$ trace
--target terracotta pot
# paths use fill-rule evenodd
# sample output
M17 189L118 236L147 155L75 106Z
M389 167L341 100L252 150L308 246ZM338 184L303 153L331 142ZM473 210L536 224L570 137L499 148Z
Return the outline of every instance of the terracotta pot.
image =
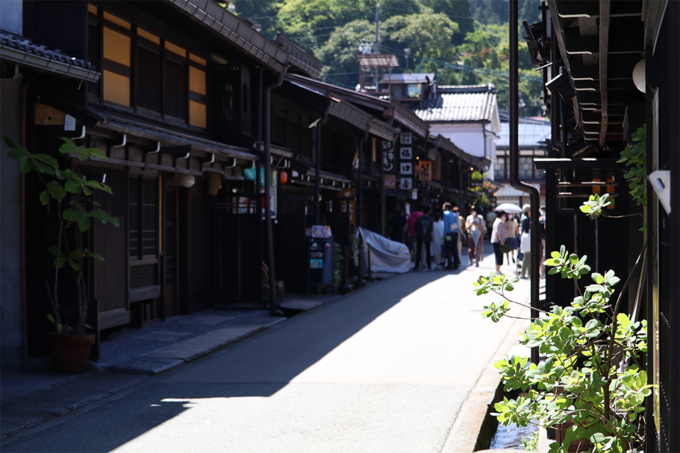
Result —
M572 442L569 447L568 452L573 453L587 452L592 450L593 446L591 442L587 439L583 439L581 440ZM555 440L561 444L564 440L567 430L574 425L572 421L567 421L566 423L560 424L554 426L556 434L556 438Z
M60 372L75 373L80 373L85 371L87 362L95 337L93 334L82 334L84 335L48 333L48 337L52 354L53 369Z

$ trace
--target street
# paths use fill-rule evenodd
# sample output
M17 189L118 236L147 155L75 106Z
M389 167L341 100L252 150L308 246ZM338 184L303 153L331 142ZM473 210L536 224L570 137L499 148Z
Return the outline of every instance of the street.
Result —
M497 298L479 298L472 294L472 282L481 274L490 273L494 259L488 255L480 268L464 268L454 273L439 271L397 275L314 310L297 316L270 329L203 358L147 380L141 387L65 416L10 439L1 446L4 452L336 452L440 452L463 402L514 323L511 319L495 324L480 317L483 305ZM524 280L517 283L515 300L525 300L529 291L529 282Z

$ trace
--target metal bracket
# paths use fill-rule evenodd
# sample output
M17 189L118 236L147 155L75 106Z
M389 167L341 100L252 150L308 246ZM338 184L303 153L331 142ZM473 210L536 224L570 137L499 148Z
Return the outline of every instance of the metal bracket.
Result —
M84 139L86 136L86 127L84 124L82 127L82 132L81 136L72 138L72 140Z
M126 145L126 141L127 139L126 134L123 134L123 140L121 144L117 145L112 145L111 147L113 148L118 147L122 147Z

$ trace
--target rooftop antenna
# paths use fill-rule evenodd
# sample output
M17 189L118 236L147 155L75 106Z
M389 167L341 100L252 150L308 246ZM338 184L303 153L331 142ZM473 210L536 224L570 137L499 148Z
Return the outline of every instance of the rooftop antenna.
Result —
M380 7L379 3L376 7L375 26L375 35L374 54L378 54L380 53L379 49L380 39Z

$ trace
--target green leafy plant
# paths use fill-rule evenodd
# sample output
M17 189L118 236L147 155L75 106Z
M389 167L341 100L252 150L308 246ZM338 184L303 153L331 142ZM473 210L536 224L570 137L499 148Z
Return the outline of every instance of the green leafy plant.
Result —
M635 322L619 309L630 278L614 301L615 287L621 280L611 270L603 274L591 273L592 282L565 308L554 306L550 312L539 310L542 316L532 321L525 333L520 336L520 343L530 348L537 348L546 359L539 364L529 363L528 358L511 356L501 360L494 365L500 370L505 391L521 390L524 394L515 399L506 398L495 405L497 420L506 426L511 423L526 426L536 420L546 426L555 426L567 422L574 423L567 430L564 441L550 445L550 453L566 453L573 441L588 440L593 444L592 451L632 452L644 443L644 432L639 425L639 418L645 409L643 400L652 393L643 366L643 356L647 351L647 321ZM504 317L512 317L507 314L511 303L526 306L506 297L518 279L491 274L487 277L481 276L474 283L476 295L496 294L502 298L499 302L486 306L482 316L497 321ZM559 252L553 252L544 265L551 267L549 274L560 274L563 278L578 280L591 271L585 258L570 253L563 246ZM631 274L635 272L645 251L644 247Z
M84 261L88 259L105 260L102 256L91 251L86 245L85 233L91 228L93 219L104 223L110 222L118 228L119 222L105 211L99 208L99 204L92 199L93 191L98 190L111 194L111 188L102 182L91 180L69 168L61 169L57 159L47 154L31 153L24 147L19 145L6 135L5 142L11 149L8 156L19 161L19 170L23 173L35 172L44 189L39 195L39 200L43 205L56 204L58 220L57 243L48 248L49 253L54 257L52 261L55 271L52 286L46 281L52 314L47 315L48 319L53 322L58 333L72 333L83 334L88 327L86 323L89 304L87 286L84 271ZM59 272L67 264L73 273L77 290L77 300L68 309L59 303ZM81 162L95 157L106 159L105 155L96 148L83 148L76 145L70 138L61 137L63 142L58 151L63 155L75 155ZM70 316L74 307L77 313L75 317Z
M647 171L646 167L647 161L647 140L645 128L639 128L631 136L633 142L637 143L633 148L627 147L621 152L621 158L616 163L624 163L630 170L623 176L629 183L630 194L635 200L638 205L642 205L646 204L647 198Z

